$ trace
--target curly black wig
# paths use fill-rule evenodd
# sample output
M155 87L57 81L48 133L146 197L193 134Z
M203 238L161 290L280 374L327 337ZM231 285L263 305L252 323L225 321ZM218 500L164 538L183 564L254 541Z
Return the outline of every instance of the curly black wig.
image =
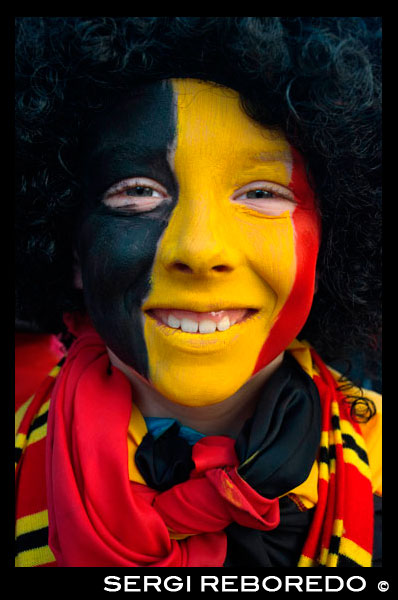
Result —
M377 17L18 17L16 27L17 233L17 317L35 322L44 331L63 332L62 312L84 307L82 295L73 285L73 228L81 199L79 175L79 143L92 118L134 85L161 79L189 77L212 81L239 91L242 105L249 116L264 125L282 127L290 143L303 154L320 205L323 227L318 267L318 287L310 315L300 337L308 339L326 359L344 358L359 350L374 358L379 344L381 324L381 65L381 19Z

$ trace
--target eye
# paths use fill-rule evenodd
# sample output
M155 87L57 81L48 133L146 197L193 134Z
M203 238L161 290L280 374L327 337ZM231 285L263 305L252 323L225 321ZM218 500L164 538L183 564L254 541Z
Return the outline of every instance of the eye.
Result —
M268 198L272 198L276 197L274 193L269 191L270 190L255 189L257 190L253 190L246 192L246 197L249 199Z
M117 183L107 190L102 200L105 205L113 209L132 212L134 213L147 212L153 210L169 197L167 190L157 182L153 180L145 178L130 178Z
M270 182L259 181L261 182L253 182L241 188L234 193L232 197L232 201L238 204L243 205L260 213L273 216L277 216L288 210L292 212L296 204L293 192L284 186Z

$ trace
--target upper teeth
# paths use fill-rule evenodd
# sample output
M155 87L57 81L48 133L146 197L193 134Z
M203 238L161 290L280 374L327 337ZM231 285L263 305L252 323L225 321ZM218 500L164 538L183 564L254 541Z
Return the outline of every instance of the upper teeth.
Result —
M170 314L167 318L166 323L168 326L176 329L181 328L182 331L190 333L198 333L198 329L200 333L213 333L217 330L222 331L229 329L231 325L229 317L225 316L217 323L209 319L207 321L206 319L199 322L186 318L180 320Z

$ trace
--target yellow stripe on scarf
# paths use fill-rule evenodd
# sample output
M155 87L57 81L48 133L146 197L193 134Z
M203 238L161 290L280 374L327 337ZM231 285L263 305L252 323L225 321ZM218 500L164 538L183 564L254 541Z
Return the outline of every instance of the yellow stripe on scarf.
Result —
M38 567L45 564L50 563L55 561L55 558L49 546L42 546L44 547L37 548L30 550L24 551L17 555L15 562L15 567Z
M145 481L137 467L135 461L135 454L138 447L141 443L148 430L143 416L137 406L133 402L132 409L129 423L127 444L128 448L128 460L129 480L146 485Z
M16 537L40 529L44 527L48 527L49 522L48 519L48 513L47 509L42 511L19 518L16 522Z
M48 511L44 510L39 512L19 518L16 522L16 542L22 544L23 549L18 553L15 559L15 567L37 567L55 561L55 558L48 544L40 545L35 546L38 542L34 537L29 539L29 535L44 529L48 529ZM46 534L46 539L49 537Z
M33 401L34 395L33 395L24 403L23 403L15 413L15 435L17 435L17 432L25 414L31 403Z
M347 557L358 564L359 566L366 567L372 567L372 555L352 541L342 536L340 543L339 553Z

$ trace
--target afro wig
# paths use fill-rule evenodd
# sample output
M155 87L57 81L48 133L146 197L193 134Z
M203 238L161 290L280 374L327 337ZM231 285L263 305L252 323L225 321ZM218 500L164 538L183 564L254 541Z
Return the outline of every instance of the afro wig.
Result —
M381 310L381 22L377 17L18 17L16 25L17 236L17 317L36 323L43 331L63 332L62 312L84 308L82 293L74 288L73 233L82 196L79 175L79 144L92 119L133 86L161 79L191 77L214 82L238 90L245 113L262 125L283 128L290 143L303 154L320 208L322 219L322 239L318 263L317 289L309 318L299 337L309 340L326 360L343 359L361 351L376 363L380 348Z

